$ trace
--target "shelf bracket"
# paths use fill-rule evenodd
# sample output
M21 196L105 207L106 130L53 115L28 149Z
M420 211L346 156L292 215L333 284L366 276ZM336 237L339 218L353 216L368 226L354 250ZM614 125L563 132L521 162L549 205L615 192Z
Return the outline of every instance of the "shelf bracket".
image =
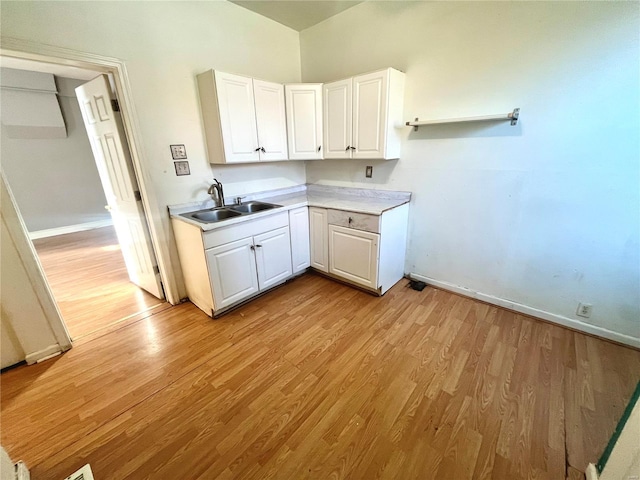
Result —
M518 122L520 108L515 108L511 114L509 115L511 119L511 126L513 126L517 125L517 120Z

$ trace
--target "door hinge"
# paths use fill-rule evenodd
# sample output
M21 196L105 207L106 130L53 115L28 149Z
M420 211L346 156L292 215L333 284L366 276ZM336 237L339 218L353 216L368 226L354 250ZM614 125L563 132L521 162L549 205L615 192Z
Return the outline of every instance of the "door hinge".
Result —
M111 103L113 111L118 112L120 111L119 103L117 99L111 99Z
M140 201L142 200L140 191L134 191L134 196L136 200L136 201Z
M157 265L156 264L153 268L154 274L159 274L160 272L159 270L159 266Z

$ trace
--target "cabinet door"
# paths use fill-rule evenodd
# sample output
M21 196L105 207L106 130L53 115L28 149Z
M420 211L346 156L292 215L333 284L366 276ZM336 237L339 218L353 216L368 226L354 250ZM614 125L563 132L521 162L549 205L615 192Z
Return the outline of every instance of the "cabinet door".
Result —
M362 158L373 159L385 157L387 102L387 94L389 79L389 70L354 77L353 82L353 129L354 143L353 158Z
M260 161L288 160L285 111L284 90L283 85L253 79L258 142L260 149Z
M283 281L292 275L290 236L288 227L283 227L254 237L259 288L261 291L279 283Z
M321 271L328 272L328 252L327 209L310 207L309 210L310 236L310 250L311 256L310 263L312 267Z
M323 90L323 98L324 106L323 110L324 128L324 158L351 158L352 145L352 78L341 81L325 84Z
M329 225L329 272L350 281L370 288L377 289L379 246L379 235L374 233L366 232L333 225Z
M294 160L322 159L322 84L297 84L295 85L285 85L286 114L287 126L289 159Z
M253 82L251 78L215 71L216 87L220 117L220 127L222 134L226 163L251 162L259 161L257 130L253 86Z
M214 298L215 311L230 305L259 292L255 256L253 246L253 239L250 237L205 250L210 280Z
M293 273L301 272L310 266L310 249L309 226L309 218L308 207L302 207L289 211L289 218L291 241L292 263Z

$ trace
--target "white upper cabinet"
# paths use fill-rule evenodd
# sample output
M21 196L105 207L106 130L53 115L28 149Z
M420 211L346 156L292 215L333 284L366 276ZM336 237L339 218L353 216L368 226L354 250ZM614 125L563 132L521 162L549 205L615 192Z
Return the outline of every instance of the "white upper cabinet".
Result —
M286 112L289 159L294 160L323 159L322 146L322 132L323 128L322 121L322 84L291 84L285 86Z
M254 79L253 84L255 103L255 112L260 159L264 161L284 160L288 160L287 149L287 141L285 111L284 89L283 85Z
M324 126L324 158L351 158L352 136L352 78L323 85L323 98L324 106L323 110Z
M197 76L201 107L204 124L208 155L210 163L231 163L288 160L287 150L284 90L282 85L258 80L247 77L211 70Z
M404 124L402 118L405 74L393 68L383 70L328 84L324 86L325 158L395 159L400 157L400 132L395 128Z

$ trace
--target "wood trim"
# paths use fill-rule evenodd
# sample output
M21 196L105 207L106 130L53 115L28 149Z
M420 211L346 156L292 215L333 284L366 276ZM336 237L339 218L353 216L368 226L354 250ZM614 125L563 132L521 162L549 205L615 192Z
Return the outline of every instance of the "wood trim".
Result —
M134 169L142 196L142 201L146 216L167 300L174 305L180 303L180 291L175 273L173 258L178 258L171 254L169 238L162 223L162 213L158 205L158 199L147 169L148 164L142 146L141 135L125 62L119 59L40 43L3 36L0 40L0 55L4 56L77 67L96 71L98 73L110 73L114 76L116 90L120 106L123 123L133 162Z
M522 314L541 320L556 324L572 330L580 332L639 350L640 350L640 338L636 338L593 325L588 324L556 314L522 304L479 292L474 291L465 287L459 286L418 274L411 273L408 278L419 280L424 282L431 286L452 292L467 297L472 298Z

